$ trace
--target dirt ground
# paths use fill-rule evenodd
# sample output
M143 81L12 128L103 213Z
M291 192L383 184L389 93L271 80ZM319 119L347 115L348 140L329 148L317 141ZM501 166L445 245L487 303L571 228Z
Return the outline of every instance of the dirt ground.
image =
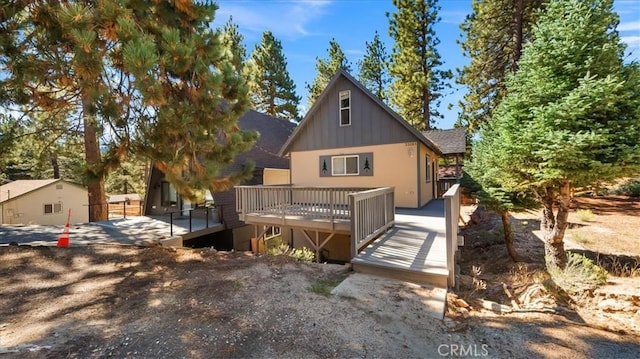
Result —
M466 246L462 251L460 288L449 295L450 306L445 320L434 319L421 310L421 298L412 286L398 282L391 288L397 295L379 296L377 302L365 302L338 296L321 294L352 273L344 265L302 263L286 257L255 256L247 253L219 252L209 249L176 249L108 245L64 248L46 247L0 247L0 358L175 358L224 358L392 358L479 357L504 358L565 358L598 357L637 358L640 351L640 287L636 277L610 277L610 285L579 295L551 291L542 285L546 279L543 269L540 241L532 234L538 223L534 214L514 215L513 223L518 229L517 247L527 262L516 265L510 262L499 239L496 219L487 214L484 222L465 228ZM627 220L640 231L637 213L597 212L594 218L579 229L607 228L611 221L608 215L620 215L613 222ZM515 311L504 287L516 297L531 292L531 303ZM626 246L638 246L637 237L630 235Z

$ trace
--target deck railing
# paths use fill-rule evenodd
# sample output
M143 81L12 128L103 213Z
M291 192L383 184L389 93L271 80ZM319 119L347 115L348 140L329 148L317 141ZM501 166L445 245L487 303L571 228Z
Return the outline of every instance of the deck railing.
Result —
M243 221L247 214L268 215L273 215L282 217L291 216L311 217L315 219L327 220L332 223L338 220L350 220L349 199L349 194L366 190L370 188L308 187L258 185L256 186L236 186L236 209L239 214L239 218Z
M459 233L458 221L460 214L460 184L455 184L443 195L445 207L445 221L446 225L445 230L446 236L447 258L447 267L449 275L448 283L451 288L455 285L455 262L458 243L458 231Z
M394 187L385 187L349 194L351 214L351 258L355 257L360 249L373 239L393 226L395 222Z

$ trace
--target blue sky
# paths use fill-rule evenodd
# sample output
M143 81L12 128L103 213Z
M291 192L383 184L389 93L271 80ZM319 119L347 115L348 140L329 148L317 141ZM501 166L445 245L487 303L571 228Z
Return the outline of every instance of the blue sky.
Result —
M256 43L260 41L263 31L269 30L282 42L283 50L288 62L288 69L295 84L298 95L302 97L302 105L306 112L307 100L306 83L311 83L316 75L315 65L317 57L326 58L330 39L335 38L347 56L352 65L352 74L357 77L357 61L362 58L365 50L365 42L370 42L377 29L390 54L393 42L388 33L388 20L385 14L396 10L390 0L270 0L217 0L219 7L213 26L220 27L232 16L240 31L244 35L248 53L252 51ZM437 35L441 42L438 49L444 63L444 68L454 70L463 66L468 62L456 41L460 39L459 25L471 10L471 0L442 0L440 15L442 20L436 27ZM629 45L627 50L633 52L627 61L640 60L640 0L616 0L614 6L621 18L619 29L623 41ZM437 120L436 128L451 128L456 121L459 110L457 104L464 94L465 89L454 85L442 102L440 112L444 114L444 119ZM455 106L450 110L446 109L449 103Z

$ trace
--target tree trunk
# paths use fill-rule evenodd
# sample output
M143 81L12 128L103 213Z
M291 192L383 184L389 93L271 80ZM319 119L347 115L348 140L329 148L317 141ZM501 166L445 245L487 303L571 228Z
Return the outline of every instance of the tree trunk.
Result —
M425 126L423 130L427 131L431 129L430 120L430 93L426 90L423 97L423 116L424 126Z
M97 171L97 168L100 166L101 158L97 137L91 115L83 114L84 130L84 136L85 158L89 171L87 178L88 192L89 218L89 222L101 221L108 220L108 216L106 208L106 196L104 188L104 182L102 176L102 171Z
M545 195L542 199L543 209L543 216L541 222L540 230L544 231L549 232L553 230L555 226L555 219L553 210L554 200L553 193L549 190L547 190Z
M509 213L510 212L506 211L501 212L501 217L504 233L504 237L507 251L512 260L516 262L520 261L519 257L515 249L514 244L514 238L513 234L509 220Z
M55 152L51 152L53 153L50 153L50 161L53 171L53 178L55 179L59 179L60 177L60 172L57 154Z
M562 268L566 267L567 258L564 249L564 244L563 240L566 229L568 225L568 216L570 208L571 194L571 185L569 181L566 180L561 182L559 190L558 203L558 211L555 220L555 225L552 230L547 232L544 237L545 247L545 254L548 267L555 266Z
M513 55L512 71L515 72L518 67L518 63L521 56L522 48L523 34L524 0L513 0L514 4L514 16L513 43Z

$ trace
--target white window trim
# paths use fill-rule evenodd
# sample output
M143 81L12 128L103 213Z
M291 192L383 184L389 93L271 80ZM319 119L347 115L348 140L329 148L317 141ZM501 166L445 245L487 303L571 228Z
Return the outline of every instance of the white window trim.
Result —
M55 202L50 203L43 203L43 214L46 215L54 215L63 213L63 209L62 202ZM47 213L45 209L45 205L46 206L50 204L52 211L51 213ZM60 209L59 211L56 211L56 205L59 205Z
M432 166L431 157L428 155L426 155L425 158L425 167L426 165L425 173L425 177L426 183L431 183L432 181L432 171L431 164Z
M342 127L351 126L352 121L350 120L352 119L351 114L351 101L350 90L339 91L339 111L338 116L339 126ZM348 109L348 113L349 113L348 117L349 121L348 124L343 124L342 121L342 110L345 110L343 109ZM349 101L349 106L347 107L342 107L342 103L343 95L346 95Z
M358 176L360 175L359 171L360 167L359 160L359 155L343 155L341 156L332 156L331 159L331 168L332 176ZM356 164L357 162L356 169L356 173L346 173L347 171L346 160L348 158L356 158ZM345 173L335 173L334 159L344 159L344 165Z

